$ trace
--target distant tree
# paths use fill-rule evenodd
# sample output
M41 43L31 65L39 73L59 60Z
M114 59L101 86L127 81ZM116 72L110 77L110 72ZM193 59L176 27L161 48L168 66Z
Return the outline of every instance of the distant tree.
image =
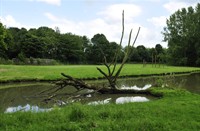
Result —
M163 48L160 44L156 44L155 49L157 52L157 54L159 54L163 53Z
M6 55L6 51L8 48L8 47L5 41L6 37L6 30L2 23L0 21L0 58L6 58L7 56Z
M139 57L139 61L142 62L144 61L142 60L149 61L150 60L150 56L148 50L146 49L147 48L142 45L140 45L136 47Z
M9 50L9 58L16 58L20 52L21 54L22 52L21 43L23 43L25 39L27 34L28 34L28 31L24 28L18 29L20 28L11 27L7 29L9 30L7 31L11 34L13 41L13 43Z
M59 28L57 28L54 30L48 27L46 27L42 26L44 27L40 27L37 29L31 29L30 28L29 33L41 39L45 44L44 57L47 58L56 59L57 57L57 52L58 48L57 48L59 41L60 35L61 35L59 31L58 32Z
M82 37L76 35L70 34L72 33L68 33L66 34L62 34L59 39L59 44L57 44L57 56L60 61L67 63L81 63L83 61L84 57L84 49L83 45L84 41L83 41Z
M25 57L30 58L30 57L37 58L44 58L45 44L43 40L38 37L30 34L26 34L28 35L25 35L23 41L20 43L21 51L25 56Z
M91 54L88 54L90 58L89 59L91 62L96 63L101 63L103 62L104 54L107 57L109 57L109 53L108 50L109 52L108 45L109 47L109 42L104 34L96 34L96 36L95 34L91 40L92 44L90 47L90 49L89 53Z
M107 61L112 61L113 55L117 52L115 52L118 47L120 50L120 58L122 55L122 47L115 42L109 42L104 34L96 34L96 36L95 34L91 40L92 43L90 44L88 49L87 52L87 57L89 61L93 63L98 64L102 63L104 60L104 58L105 56Z

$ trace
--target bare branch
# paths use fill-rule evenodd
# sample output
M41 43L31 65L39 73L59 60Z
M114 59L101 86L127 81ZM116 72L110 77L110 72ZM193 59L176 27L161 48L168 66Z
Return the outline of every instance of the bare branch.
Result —
M136 33L135 39L132 45L132 47L133 47L138 37L140 30L140 26L138 29L137 35Z
M111 74L112 76L114 73L117 65L118 55L119 57L120 48L117 47L116 52L114 56L114 60L113 58L114 62L114 66L112 71ZM122 45L124 34L124 11L123 9L122 16L122 32L119 46L121 47Z

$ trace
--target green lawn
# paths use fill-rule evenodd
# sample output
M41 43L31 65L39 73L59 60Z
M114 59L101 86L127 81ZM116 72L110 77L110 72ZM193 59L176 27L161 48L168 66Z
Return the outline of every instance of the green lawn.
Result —
M119 105L113 104L92 106L86 105L76 104L67 106L63 108L55 108L53 111L40 113L22 112L7 114L0 114L0 130L5 131L19 131L23 130L30 131L49 131L47 130L56 131L61 131L65 130L68 131L89 130L93 130L97 131L102 130L111 131L109 130L120 131L124 130L129 131L167 131L171 130L176 131L198 131L200 128L200 95L196 94L192 94L186 91L180 90L155 88L151 90L155 94L162 94L163 98L156 100L148 102L140 103L130 103Z
M17 65L0 65L0 81L19 80L56 80L61 78L63 77L59 74L62 72L77 78L95 78L104 77L96 70L97 65L74 65L44 66L37 66ZM200 68L188 67L178 67L170 66L152 67L152 65L147 65L146 67L142 67L144 66L140 64L126 64L123 69L121 73L121 76L128 76L143 75L148 74L146 75L153 74L157 74L175 72L185 72L199 70L200 72ZM101 68L105 71L107 69L103 66L97 66Z

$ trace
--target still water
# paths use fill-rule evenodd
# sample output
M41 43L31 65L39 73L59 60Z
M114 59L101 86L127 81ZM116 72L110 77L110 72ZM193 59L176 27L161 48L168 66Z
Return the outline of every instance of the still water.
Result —
M112 103L121 104L129 102L146 102L157 99L156 97L146 95L120 94L102 94L104 95L98 94L88 95L82 99L67 99L63 95L53 101L47 103L43 100L47 97L44 95L36 95L41 92L50 88L54 87L54 84L47 83L43 83L37 82L39 83L27 83L1 84L0 86L5 88L0 90L0 112L8 112L25 111L29 111L38 112L47 111L51 110L53 106L63 105L70 104L66 102L73 102L77 101L82 103L91 105L104 104ZM191 92L200 94L200 73L195 73L191 74L177 76L172 75L160 77L153 77L133 78L119 79L117 84L119 88L128 89L145 90L154 86L171 86L179 88L184 88ZM66 92L70 93L75 91L74 87L68 87L61 91L60 93ZM104 80L100 80L98 81L90 81L91 83L98 84L102 85L102 84L106 85L108 83ZM15 87L13 88L6 88L7 87Z

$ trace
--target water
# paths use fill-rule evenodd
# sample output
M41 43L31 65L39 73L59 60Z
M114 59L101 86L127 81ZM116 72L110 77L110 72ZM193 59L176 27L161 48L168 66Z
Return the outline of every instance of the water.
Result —
M62 95L56 98L49 102L43 100L47 97L44 95L36 95L41 92L50 88L54 87L54 85L49 83L44 83L38 82L40 83L19 83L0 85L0 88L6 88L0 90L0 112L6 112L27 111L31 111L35 112L44 111L49 111L53 106L64 105L70 104L67 102L75 102L77 101L82 103L91 105L104 104L113 103L120 104L130 102L147 102L156 99L155 97L151 96L144 95L124 94L90 94L83 98L85 99L76 98L74 99L66 99L66 96ZM194 93L200 94L200 73L194 73L194 74L175 76L174 75L162 77L153 77L135 78L119 79L117 83L118 87L122 89L130 89L145 90L153 86L168 86L180 88L184 88ZM90 83L94 83L98 85L106 85L108 81L102 80L97 81L89 81ZM68 87L58 93L68 92L69 93L76 90L72 87ZM7 88L9 87L15 87L13 88Z
M130 88L135 89L139 88L140 90L150 88L151 86L156 87L154 86L162 87L160 86L164 87L166 86L171 87L182 88L187 90L193 93L195 93L200 94L200 73L190 73L192 74L176 75L161 76L151 77L135 78L119 79L118 83L119 87L124 88Z
M52 108L46 108L48 109L37 107L39 106L32 106L28 104L24 106L22 106L20 105L16 107L8 107L5 112L5 113L9 113L21 111L27 112L25 111L39 112L43 112L52 110Z

